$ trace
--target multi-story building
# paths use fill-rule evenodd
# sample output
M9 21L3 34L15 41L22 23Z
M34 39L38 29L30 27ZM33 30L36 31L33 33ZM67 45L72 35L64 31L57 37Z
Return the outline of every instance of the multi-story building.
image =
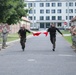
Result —
M50 23L55 23L56 27L61 28L65 27L63 26L66 25L70 25L70 21L74 16L75 18L76 12L76 1L74 0L75 1L71 0L72 1L68 0L63 1L61 0L56 1L58 0L45 0L31 1L27 1L25 0L26 5L27 3L27 8L30 8L32 10L29 10L28 14L29 14L28 18L31 20L32 24L33 27L46 28L48 28L50 25Z

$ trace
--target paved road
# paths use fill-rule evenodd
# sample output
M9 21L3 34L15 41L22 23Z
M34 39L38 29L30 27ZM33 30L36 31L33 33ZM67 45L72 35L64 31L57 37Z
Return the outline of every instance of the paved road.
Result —
M49 36L47 37L43 36L45 35L41 35L38 37L34 37L27 39L26 48L24 52L22 50L20 46L19 42L17 42L10 44L10 45L7 49L0 51L0 75L76 75L76 52L70 47L71 45L66 41L65 40L62 36L58 34L57 37L57 41L56 45L57 44L56 50L54 53L52 50L52 45L49 40Z

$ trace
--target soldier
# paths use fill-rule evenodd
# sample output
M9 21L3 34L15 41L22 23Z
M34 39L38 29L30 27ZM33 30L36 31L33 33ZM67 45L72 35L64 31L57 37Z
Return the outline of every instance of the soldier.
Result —
M72 45L72 46L70 47L75 48L74 45L74 40L73 42L74 36L74 31L75 25L71 25L70 32L71 33Z
M47 32L49 32L50 36L50 40L53 45L53 51L55 51L55 47L56 37L56 31L57 31L62 35L63 35L58 28L57 29L53 23L50 28L48 28Z
M24 52L25 47L26 37L26 32L31 33L30 31L25 28L25 26L24 26L22 27L21 27L19 31L18 32L18 33L20 37L20 43L22 47L22 48Z
M8 32L9 32L6 26L8 24L5 24L2 29L2 40L3 38L2 47L3 49L8 46L6 44L7 40Z

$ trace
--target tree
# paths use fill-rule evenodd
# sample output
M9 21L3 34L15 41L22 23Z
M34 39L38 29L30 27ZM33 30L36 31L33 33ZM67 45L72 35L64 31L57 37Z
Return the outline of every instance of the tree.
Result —
M11 12L10 13L11 8L9 4L8 6L9 2L8 4L9 0L0 0L0 24L2 22L3 23L7 22L5 21L8 20L9 16L10 18Z
M24 8L26 5L24 2L24 0L0 0L0 23L5 23L12 24L16 23L20 21L22 16L26 16L28 12L28 9L24 9Z

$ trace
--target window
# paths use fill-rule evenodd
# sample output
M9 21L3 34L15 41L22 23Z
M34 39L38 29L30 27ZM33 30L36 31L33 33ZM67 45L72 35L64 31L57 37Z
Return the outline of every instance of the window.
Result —
M56 20L56 16L52 16L52 20Z
M68 16L66 16L66 20L68 20Z
M54 3L52 3L52 7L55 7L57 5Z
M32 3L28 3L28 7L32 7L33 6Z
M71 20L73 17L74 16L69 16L69 20Z
M50 27L50 23L46 23L46 28L49 28Z
M44 23L40 23L40 28L44 28Z
M75 5L76 7L76 3L75 1Z
M44 10L42 9L41 8L40 13L44 13Z
M62 5L62 3L58 3L58 7L61 7Z
M69 6L73 6L73 2L71 2L70 1Z
M51 13L55 13L55 9L53 9L52 8Z
M46 3L46 7L50 7L50 3Z
M32 16L29 16L29 20L32 20Z
M73 2L69 2L69 6L73 6ZM67 1L66 6L68 6L68 2Z
M44 16L40 16L40 20L44 20Z
M34 14L36 14L36 10L34 10Z
M58 20L62 20L62 16L58 16Z
M66 8L66 13L68 13L68 10Z
M76 10L75 8L75 12L76 14Z
M31 10L29 10L29 14L32 14L34 12Z
M36 16L34 16L34 20L36 20Z
M60 27L62 26L61 23L58 23L57 26Z
M68 3L66 3L66 6L68 6Z
M69 13L73 13L73 9L69 9Z
M36 7L36 3L34 3L34 7Z
M50 16L46 16L46 20L50 20Z
M74 16L69 16L69 20L71 20L73 17ZM68 16L66 16L66 20L68 20Z
M73 9L69 9L69 13L73 13ZM68 9L66 9L66 13L68 13Z
M61 9L59 9L58 8L57 13L61 13Z
M71 26L71 23L69 23L69 26Z
M48 9L46 9L46 13L50 13L50 10Z
M44 3L40 3L40 7L44 7Z

